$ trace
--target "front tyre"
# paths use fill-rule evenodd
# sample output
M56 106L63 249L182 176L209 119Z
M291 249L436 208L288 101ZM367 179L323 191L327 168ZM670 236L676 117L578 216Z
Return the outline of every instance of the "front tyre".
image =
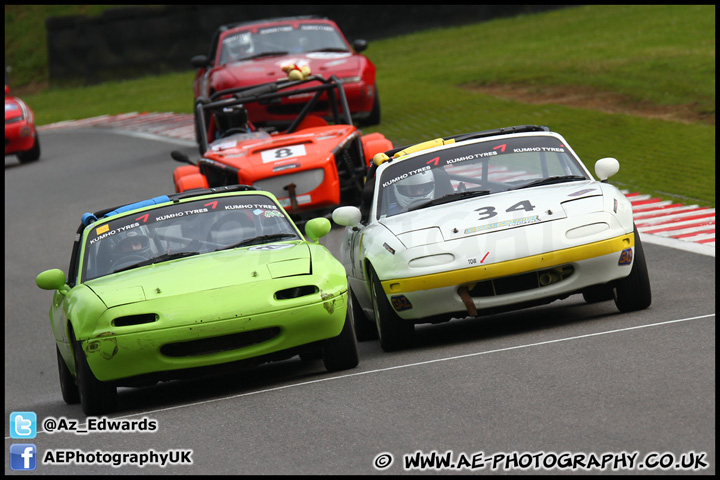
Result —
M323 345L323 361L327 371L331 372L353 368L357 366L359 362L359 350L353 324L354 322L351 295L348 291L348 303L346 311L346 316L343 328L338 336L325 341Z
M90 368L80 342L75 340L74 347L77 375L77 380L80 397L80 402L84 413L89 416L93 416L102 415L111 412L117 408L117 390L114 385L97 380Z
M20 152L16 154L17 157L20 163L26 163L36 161L40 158L40 145L39 138L36 134L35 141L33 147L29 150L24 152Z
M401 319L395 312L388 300L382 287L381 283L374 270L370 266L371 293L375 317L381 348L387 352L405 349L413 345L414 337L414 324L408 321Z
M633 266L629 275L622 279L616 281L614 290L615 296L615 303L618 309L622 312L630 312L644 309L649 307L652 300L651 289L644 252L638 231L634 226L635 245Z
M60 384L63 400L68 404L76 404L80 402L80 393L74 377L68 368L57 346L56 347L56 351Z
M380 124L381 118L381 110L378 90L377 89L377 85L373 86L375 94L373 102L373 106L369 116L363 121L358 123L362 126L374 126Z

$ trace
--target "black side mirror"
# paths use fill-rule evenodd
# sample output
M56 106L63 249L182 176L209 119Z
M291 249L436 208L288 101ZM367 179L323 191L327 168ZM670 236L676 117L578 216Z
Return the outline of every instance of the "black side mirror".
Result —
M353 47L357 54L367 49L368 45L366 40L362 39L357 39L353 41Z
M191 161L187 155L182 152L178 151L172 151L171 153L171 157L175 160L181 163L186 163L192 165L196 165L195 163Z
M197 55L192 57L191 62L192 66L199 69L203 68L207 68L209 65L209 61L206 55Z

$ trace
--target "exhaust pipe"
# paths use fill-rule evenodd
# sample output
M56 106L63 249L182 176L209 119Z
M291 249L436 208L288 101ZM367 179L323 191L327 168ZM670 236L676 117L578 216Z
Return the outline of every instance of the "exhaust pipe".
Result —
M546 286L555 283L559 282L562 278L559 274L553 271L545 271L539 275L539 282L540 286Z

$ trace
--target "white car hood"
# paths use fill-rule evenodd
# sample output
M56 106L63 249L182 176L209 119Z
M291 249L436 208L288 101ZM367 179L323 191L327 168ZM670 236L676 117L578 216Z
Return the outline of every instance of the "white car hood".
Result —
M592 181L523 189L463 200L421 209L383 219L379 221L402 242L405 247L409 248L481 234L566 218L566 213L562 206L564 202L595 196L602 196L602 191L599 185Z

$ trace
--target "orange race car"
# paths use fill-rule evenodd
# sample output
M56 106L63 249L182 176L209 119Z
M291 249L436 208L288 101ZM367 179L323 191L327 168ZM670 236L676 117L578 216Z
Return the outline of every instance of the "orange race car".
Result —
M176 192L228 185L244 184L273 193L285 209L298 220L309 215L315 216L322 210L329 210L340 205L358 205L369 163L374 155L392 148L392 143L380 133L364 134L353 124L342 84L335 75L328 78L311 74L307 68L291 65L284 68L287 75L285 79L248 88L239 88L221 91L197 104L195 114L201 158L195 163L180 151L172 152L172 158L188 165L176 168L173 175ZM305 105L299 114L285 130L277 131L273 127L257 129L248 117L249 104L274 104L289 96L305 99ZM331 118L327 119L311 114L319 102L325 102L332 113Z

